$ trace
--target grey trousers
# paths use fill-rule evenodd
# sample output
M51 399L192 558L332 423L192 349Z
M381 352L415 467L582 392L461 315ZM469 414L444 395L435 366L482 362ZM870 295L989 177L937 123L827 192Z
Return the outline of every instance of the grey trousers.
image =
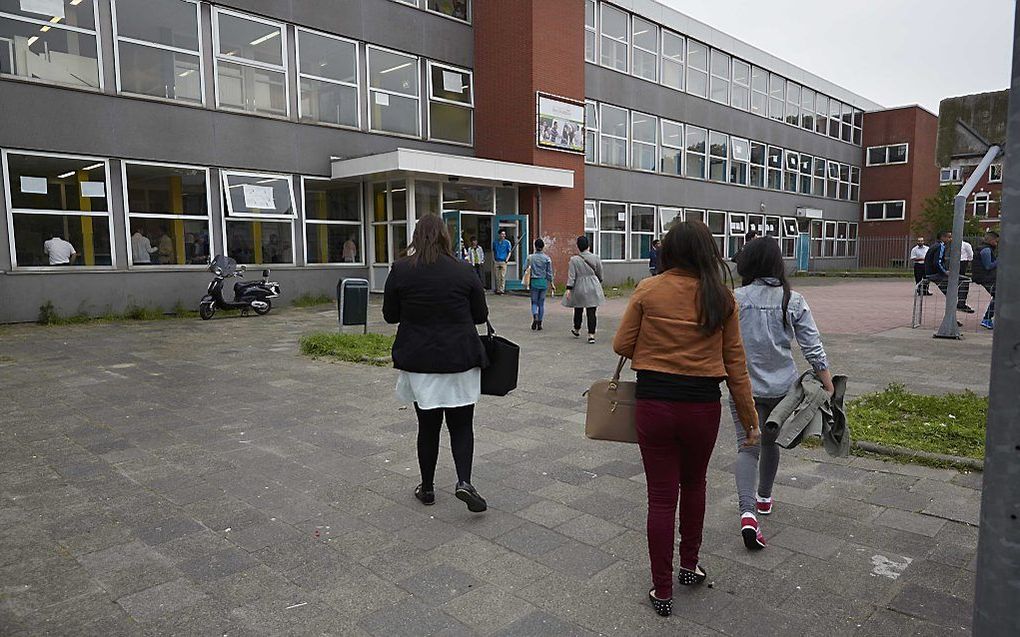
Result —
M755 493L762 498L771 497L772 490L780 459L780 448L775 441L775 435L767 435L764 425L765 421L775 406L783 399L755 397L755 405L762 433L760 444L753 447L745 447L746 434L741 424L734 402L730 399L730 409L735 426L738 455L735 467L735 477L741 513L755 513Z

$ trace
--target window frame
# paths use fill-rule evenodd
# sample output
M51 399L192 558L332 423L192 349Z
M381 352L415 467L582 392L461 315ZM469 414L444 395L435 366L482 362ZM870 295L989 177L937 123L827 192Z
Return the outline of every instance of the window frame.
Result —
M629 246L627 245L630 232L630 207L628 203L615 201L605 201L601 200L597 202L596 210L597 214L599 246L601 253L601 236L606 234L623 236L624 241L623 252L623 257L619 259L609 259L600 254L600 258L605 262L610 263L623 263L627 262L629 254ZM624 230L605 230L601 226L602 205L622 206L625 214L625 225Z
M658 236L658 223L659 207L653 204L637 203L631 203L627 205L627 238L626 253L628 261L643 261L649 258L632 254L633 242L634 237L638 237L642 236L651 237L649 244ZM640 208L651 209L652 215L652 231L634 229L634 208Z
M628 166L635 171L644 172L658 172L659 156L659 147L660 123L661 119L657 116L637 111L630 111L628 128L629 144L628 153L629 159ZM639 141L635 138L634 129L636 116L640 116L651 118L654 122L653 131L654 129L655 142ZM651 147L653 156L652 168L641 168L636 166L635 162L637 155L635 151L638 144L644 147Z
M721 104L729 106L731 102L732 63L733 59L731 55L715 48L710 48L709 55L709 100ZM717 75L713 69L716 56L725 61L726 69L725 75ZM725 96L721 99L716 99L713 95L717 80L719 85L725 84Z
M743 246L745 241L744 236L749 229L748 213L726 212L726 252L723 257L728 257L737 253ZM743 228L734 234L734 223L739 223Z
M1003 183L1003 163L999 163L994 163L989 166L988 183ZM996 168L998 171L998 178L995 178Z
M599 103L599 149L598 153L599 165L606 166L612 168L629 169L630 165L630 149L631 114L629 109L605 103ZM607 133L602 125L605 120L602 109L616 109L625 113L626 119L626 134L623 138L614 134ZM623 139L625 150L623 164L607 164L602 150L603 142L603 136L618 141Z
M787 259L796 258L797 246L799 242L800 230L798 221L796 217L780 217L780 224L781 228L779 240L783 257ZM793 221L793 226L798 231L794 233L789 233L790 226L787 223Z
M907 201L902 199L900 200L877 200L867 201L863 203L862 214L862 221L867 222L884 222L888 221L899 222L905 221L907 217ZM898 217L888 217L888 204L902 204L902 216ZM882 205L882 218L868 218L868 206Z
M711 182L720 183L730 183L731 137L729 134L709 129L707 143L708 166L706 179ZM718 144L713 144L713 136L721 136L724 155L717 155L712 152L714 146L721 146ZM722 168L722 179L716 179L712 177L712 166L714 162L717 165L721 162Z
M439 11L429 8L428 0L425 0L423 6L419 7L426 12L462 24L472 25L473 16L473 8L471 0L466 0L467 4L467 19L461 19L457 17L443 13Z
M365 92L368 117L368 132L372 133L411 139L422 139L423 133L423 128L421 65L422 57L420 56L372 44L366 44L365 48L366 72ZM386 89L376 89L371 86L371 50L377 50L414 59L415 72L418 79L418 92L417 96ZM373 92L396 96L416 100L417 104L416 112L417 116L417 134L402 133L377 129L372 114L373 108Z
M104 76L102 27L101 26L99 7L99 0L92 0L94 23L93 30L66 24L59 24L44 20L0 11L0 18L4 18L43 27L55 28L61 31L70 31L94 36L96 41L98 89L81 85L60 83L33 77L10 74L1 74L0 78L52 86L65 87L92 92L102 93L106 89ZM114 48L116 56L116 38L114 38Z
M300 221L294 192L293 175L278 173L257 173L239 170L219 169L220 185L223 204L220 217L221 223L221 254L229 256L227 227L229 221L248 222L267 221L277 223L285 222L290 224L291 238L291 262L270 264L266 263L258 264L250 263L242 264L263 267L271 265L275 267L296 265L297 245L295 238L295 227ZM250 213L233 214L233 207L229 192L228 175L234 175L280 179L286 179L292 204L293 215L254 215Z
M127 245L126 253L127 257L128 270L135 271L156 271L165 269L176 270L206 270L209 265L195 264L150 264L143 267L136 266L133 262L133 252L131 248L131 222L133 218L143 219L194 220L203 220L207 221L210 238L210 252L212 252L213 238L212 234L213 224L213 214L211 184L211 172L209 167L165 162L160 162L124 159L119 162L121 175L125 234ZM129 165L137 165L203 171L205 180L206 213L204 217L196 215L176 215L164 213L132 213L130 209L128 176L127 171ZM216 255L209 254L210 260Z
M427 140L466 147L473 147L475 139L475 103L473 70L465 69L448 64L426 59L426 70L428 90L427 98L428 102L426 110L427 116ZM432 102L458 107L470 111L470 123L471 127L470 134L471 141L469 143L448 140L434 136L432 132L432 115L431 106ZM459 102L433 96L433 84L432 71L433 67L468 75L470 79L470 103Z
M939 176L940 185L962 183L962 170L958 167L942 167L940 170L940 178ZM947 171L949 172L949 179L943 179L943 173Z
M729 221L728 214L724 211L716 209L704 209L706 210L694 209L703 213L702 220L708 227L723 258L727 257L727 241L729 226ZM722 233L718 233L712 230L712 215L721 215L722 219ZM688 209L685 209L685 219L687 212Z
M585 163L592 165L599 165L600 132L600 104L593 100L585 100ZM592 156L590 162L588 158L588 141L590 135L594 135L594 139L592 143ZM594 124L588 123L588 106L593 106L594 120Z
M200 0L181 0L194 5L196 17L196 26L198 45L197 51L193 51L159 43L119 35L118 23L117 3L125 0L111 0L112 37L115 77L115 83L117 94L176 104L182 104L207 107L205 74L206 62L204 49ZM119 45L122 41L130 44L198 57L199 63L199 78L200 102L181 101L176 98L155 96L123 90L121 82L121 67L119 51ZM98 4L98 0L93 0L94 5ZM215 83L215 71L213 77Z
M629 22L630 40L629 67L631 75L637 78L656 83L659 83L660 71L660 53L661 49L660 36L660 29L659 25L652 21L637 15L631 15ZM656 39L655 50L646 49L637 45L635 31L639 20L647 24L654 30ZM639 74L635 68L635 64L637 57L634 51L640 51L651 56L654 61L654 77L650 78L644 75Z
M319 219L309 220L305 206L306 198L306 182L311 181L317 181L332 182L332 178L326 177L300 175L301 208L302 244L303 261L306 267L356 267L363 268L367 266L367 244L365 236L366 231L364 197L364 182L350 182L357 186L358 198L359 221L333 220ZM318 225L331 226L357 226L361 247L359 251L359 261L349 263L345 262L313 263L308 262L307 230L310 223Z
M766 69L752 64L751 73L750 99L748 112L766 119L770 119L768 114L770 93L769 90L769 73ZM763 77L766 90L762 91L755 88L755 71L759 72L759 77ZM763 100L762 110L755 110L755 95L761 96Z
M709 141L710 129L689 124L684 124L684 156L683 160L684 172L683 176L687 178L708 181L709 167ZM700 154L695 151L689 150L688 136L691 129L701 131L704 135L704 149ZM703 160L703 169L700 176L689 175L688 171L690 167L690 159L688 155L699 157Z
M672 206L658 206L656 214L656 236L661 238L661 236L665 235L668 231L664 217L664 212L668 213L674 211L677 213L670 220L670 224L678 218L682 221L686 221L686 215L685 211L682 207Z
M748 185L755 188L768 189L768 146L766 143L753 140L749 140L749 162ZM754 162L754 146L759 146L762 150L762 159L761 163ZM761 179L760 183L757 183L751 178L754 173L754 168L760 169Z
M684 158L686 151L684 144L686 137L684 124L676 121L660 118L659 123L660 130L659 133L660 138L658 164L658 171L662 174L677 177L684 177ZM665 143L666 137L664 133L664 127L667 125L678 127L680 139L679 146ZM664 170L664 154L667 149L678 157L677 166L677 172L673 173Z
M598 37L597 48L599 55L599 65L605 68L616 71L621 73L630 74L631 64L630 40L632 31L631 24L631 16L628 11L605 2L599 2L599 12L597 20L599 39ZM607 9L611 11L616 11L622 14L626 22L625 30L627 34L625 39L621 40L614 36L605 34L604 29L604 13ZM604 47L602 43L603 38L608 38L613 41L624 46L625 56L622 69L617 66L607 64L604 58Z
M752 93L751 85L753 80L753 65L741 59L731 56L730 68L731 72L730 99L730 106L739 110L750 112L751 107ZM744 84L737 81L736 72L736 66L739 64L747 67L747 83ZM734 88L739 87L746 92L746 105L734 103L736 100Z
M595 64L599 64L599 43L600 35L598 27L599 22L598 18L600 13L598 0L585 0L586 17L585 24L586 40L588 31L593 34L592 58L588 57L587 47L585 47L585 62ZM592 6L592 26L587 25L587 10L588 6Z
M987 191L980 191L974 193L970 203L972 217L980 219L988 219L990 215L992 199L991 198L991 193ZM978 214L979 205L984 207L984 214Z
M52 272L112 271L117 269L117 247L114 227L115 223L111 198L111 182L110 159L96 156L34 151L26 151L15 149L1 148L0 153L0 179L2 179L10 255L11 271ZM45 210L14 208L12 202L12 190L9 154L88 161L96 163L102 162L104 171L107 210L99 212ZM14 218L15 214L46 216L107 217L111 261L111 265L86 265L71 267L63 265L50 265L32 266L18 265Z
M319 125L348 130L362 130L362 107L363 97L361 89L362 71L360 43L356 40L308 28L295 25L295 58L297 89L297 102L298 120L302 123ZM355 45L355 63L356 83L354 84L302 72L301 65L300 44L301 32L307 32L314 35ZM305 120L302 109L301 82L302 78L355 88L358 97L357 112L357 124L353 126L313 120Z
M692 95L705 99L709 99L711 79L711 47L707 44L686 36L685 61L685 92ZM696 68L691 66L691 50L692 46L699 46L705 48L705 53L706 65L704 69ZM705 87L705 93L702 94L691 91L691 82L690 80L692 72L699 73L704 75Z
M659 75L659 83L668 88L680 91L685 91L686 87L686 73L687 37L666 28L660 28ZM680 44L680 55L681 59L678 61L674 58L666 56L664 49L667 37L667 34L678 39ZM675 86L668 84L664 81L665 75L663 71L666 65L667 61L671 64L679 66L679 80L680 86Z
M291 76L289 65L288 26L286 22L273 20L252 14L214 4L211 8L213 78L215 109L270 118L289 120L291 113ZM221 61L229 63L283 74L286 110L284 115L222 105L220 95L219 66ZM219 17L222 13L233 17L260 23L279 28L281 35L281 66L252 60L220 55Z
M751 149L751 141L748 139L730 135L729 140L730 150L728 183L743 186L750 186ZM737 159L736 145L741 144L746 145L747 151L747 160ZM734 180L734 170L742 167L743 171L744 181L742 182Z
M599 202L595 200L584 200L584 207L585 214L584 223L584 233L586 237L589 233L592 235L590 248L594 254L598 255L600 246L599 241L599 233L600 217ZM588 219L588 215L589 205L593 215L593 223L589 226Z
M865 154L866 166L870 167L874 166L901 165L909 163L909 142L899 142L901 143L886 144L866 147ZM891 149L899 146L904 146L904 161L890 161ZM873 162L871 156L871 150L883 149L884 161Z

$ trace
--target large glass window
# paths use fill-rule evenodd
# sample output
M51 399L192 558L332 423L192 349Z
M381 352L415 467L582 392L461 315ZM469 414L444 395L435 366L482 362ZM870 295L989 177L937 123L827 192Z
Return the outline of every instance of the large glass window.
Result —
M767 187L776 190L782 190L783 184L784 152L780 147L769 146L767 160L768 173L767 178Z
M357 182L345 182L313 177L302 177L306 247L306 263L311 264L363 264L365 260L362 232L361 184Z
M726 256L726 236L727 230L726 213L719 211L706 211L706 222L712 234L721 255Z
M861 170L858 166L849 166L850 178L850 195L849 197L851 201L859 201L860 190Z
M800 185L799 190L800 194L810 195L812 191L812 174L814 163L814 158L808 155L802 153L800 156Z
M407 185L405 181L371 183L372 234L374 253L373 263L378 264L391 263L405 254L409 243L407 219L408 209ZM445 200L442 208L447 209ZM452 238L457 243L457 237Z
M632 167L638 170L655 172L657 160L657 148L658 118L647 114L632 112Z
M869 147L866 152L866 166L873 166L908 163L908 143L902 143L893 145Z
M748 231L747 220L747 214L729 213L728 234L728 255L735 255L745 243L745 235Z
M853 137L853 110L851 106L843 103L841 111L841 140L848 143L852 143Z
M787 82L786 95L786 109L785 114L787 123L794 126L800 126L801 88L798 84L791 82Z
M655 225L656 207L648 205L631 204L630 209L630 260L648 259L651 243L654 238L656 229Z
M733 80L731 92L731 105L736 108L743 110L749 110L750 106L751 82L751 65L743 61L733 58L732 65Z
M835 199L839 198L839 174L840 170L839 163L834 161L827 161L827 170L826 193L827 197Z
M824 221L824 238L822 255L826 257L836 256L835 250L836 238L836 230L837 222L833 221Z
M861 145L863 132L862 128L863 124L863 111L854 108L853 113L853 139L852 143L856 145ZM854 224L851 224L851 233L854 233ZM856 248L856 239L851 243Z
M679 90L684 90L684 79L685 41L683 37L664 29L662 33L661 48L661 84Z
M714 101L724 104L730 104L730 56L713 48L711 51L711 75L710 98Z
M600 160L603 165L625 168L628 166L627 158L628 138L628 110L605 104L601 104L600 133Z
M448 182L443 184L442 207L444 211L455 210L490 213L494 213L494 188L490 186L473 185L456 182ZM512 214L514 209L500 212Z
M766 181L766 148L765 144L751 141L750 144L750 170L749 185L760 188L764 188Z
M840 139L841 111L841 106L840 102L834 99L829 99L828 136L836 139Z
M286 55L286 31L281 23L271 21L213 7L217 106L270 115L288 116L289 109Z
M673 175L682 175L683 137L683 124L666 120L662 120L662 135L660 169L662 173Z
M815 105L815 92L807 87L803 87L801 95L801 127L810 131L814 131Z
M689 125L686 125L686 145L685 172L686 176L701 179L706 179L707 157L707 132L705 129Z
M787 258L792 258L796 256L797 244L800 232L798 222L796 218L784 218L782 221L782 237L781 244L783 256Z
M800 159L798 153L787 150L785 152L785 163L786 169L784 181L784 187L786 191L794 193L798 192L799 182Z
M357 42L298 28L297 33L297 52L300 96L299 113L302 120L356 128L360 126L359 55Z
M815 132L821 135L826 135L827 130L829 99L826 95L816 94L815 119Z
M473 144L473 89L472 72L465 70L430 62L428 63L430 92L429 113L429 139L468 145Z
M102 87L96 29L96 11L95 0L84 0L69 3L59 0L36 2L5 0L0 3L0 75L97 90Z
M901 220L905 218L905 200L899 200L897 201L884 201L866 202L864 205L864 221Z
M670 207L662 207L658 208L659 226L658 234L663 235L671 229L675 223L684 221L685 219L683 212L680 208Z
M784 113L786 82L784 78L774 73L770 73L769 86L769 118L779 121L784 121Z
M753 67L752 72L750 109L752 113L765 117L768 117L768 72L758 67Z
M749 165L751 152L749 140L731 137L731 156L729 182L741 185L748 185Z
M824 197L826 188L826 159L815 156L814 161L812 196Z
M709 77L709 47L699 42L687 39L687 91L691 94L706 98L708 97Z
M369 126L372 131L418 137L421 133L419 69L419 61L417 57L375 47L367 46L369 85Z
M728 181L729 136L718 132L712 131L709 135L709 180L724 182Z
M597 6L595 0L585 0L585 60L593 63L597 63L596 43L597 39L596 14Z
M427 11L435 13L462 21L467 22L471 22L471 4L470 0L426 0L425 7Z
M626 73L629 67L628 49L629 41L629 18L628 14L606 3L601 3L601 65Z
M589 245L595 254L600 254L600 248L598 240L598 215L596 203L592 201L584 201L584 223L585 235L589 241Z
M586 162L594 164L598 162L598 136L599 132L598 113L598 105L594 102L587 101L585 104L585 152Z
M260 174L224 170L221 174L226 207L225 222L227 256L233 258L239 263L256 265L269 264L290 264L294 263L293 238L293 221L296 216L291 177L284 175Z
M600 257L605 260L624 260L626 256L626 241L627 207L622 203L600 202L599 207L599 223Z
M199 32L199 6L190 0L118 0L114 5L118 88L120 92L202 104L202 61Z
M633 67L632 71L634 75L654 82L658 80L657 66L658 60L658 27L654 24L635 16L632 20Z
M208 263L211 255L211 240L209 222L208 173L206 168L124 162L123 168L129 231L129 265L134 266L162 265L167 266L200 265Z

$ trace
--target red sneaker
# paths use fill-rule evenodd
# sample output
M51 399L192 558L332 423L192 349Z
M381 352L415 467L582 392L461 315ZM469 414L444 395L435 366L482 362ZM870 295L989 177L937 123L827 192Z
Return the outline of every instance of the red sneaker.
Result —
M741 518L741 532L745 545L748 550L757 551L765 548L766 544L765 540L760 530L756 517L750 513L744 513Z
M772 511L773 502L771 497L765 498L756 495L756 511L758 515L769 515Z

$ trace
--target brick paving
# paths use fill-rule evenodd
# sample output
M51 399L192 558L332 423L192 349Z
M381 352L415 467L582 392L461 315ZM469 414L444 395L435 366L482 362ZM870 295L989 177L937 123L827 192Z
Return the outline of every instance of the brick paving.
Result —
M584 439L582 389L611 370L614 358L607 344L624 301L615 300L605 307L601 342L592 347L566 334L566 310L552 305L543 334L528 332L526 299L491 299L496 325L524 347L521 389L504 398L484 398L477 412L475 484L490 501L489 512L473 516L452 496L453 468L447 452L441 456L436 507L422 508L410 495L417 481L413 413L395 402L392 370L308 360L295 352L300 334L335 327L335 311L289 310L262 317L45 328L22 326L0 328L0 397L5 421L0 433L0 634L9 635L426 635L779 635L941 635L969 633L976 549L980 475L858 458L833 461L818 449L786 452L777 485L775 513L762 523L770 548L753 554L744 550L737 528L732 424L725 415L710 471L703 560L712 586L677 591L673 618L658 618L643 600L649 585L644 533L645 489L637 447ZM819 317L834 366L850 373L855 393L897 380L920 392L967 387L986 392L990 338L983 334L950 344L899 324L885 327L859 320L845 298L898 299L883 281L804 284L803 288Z

